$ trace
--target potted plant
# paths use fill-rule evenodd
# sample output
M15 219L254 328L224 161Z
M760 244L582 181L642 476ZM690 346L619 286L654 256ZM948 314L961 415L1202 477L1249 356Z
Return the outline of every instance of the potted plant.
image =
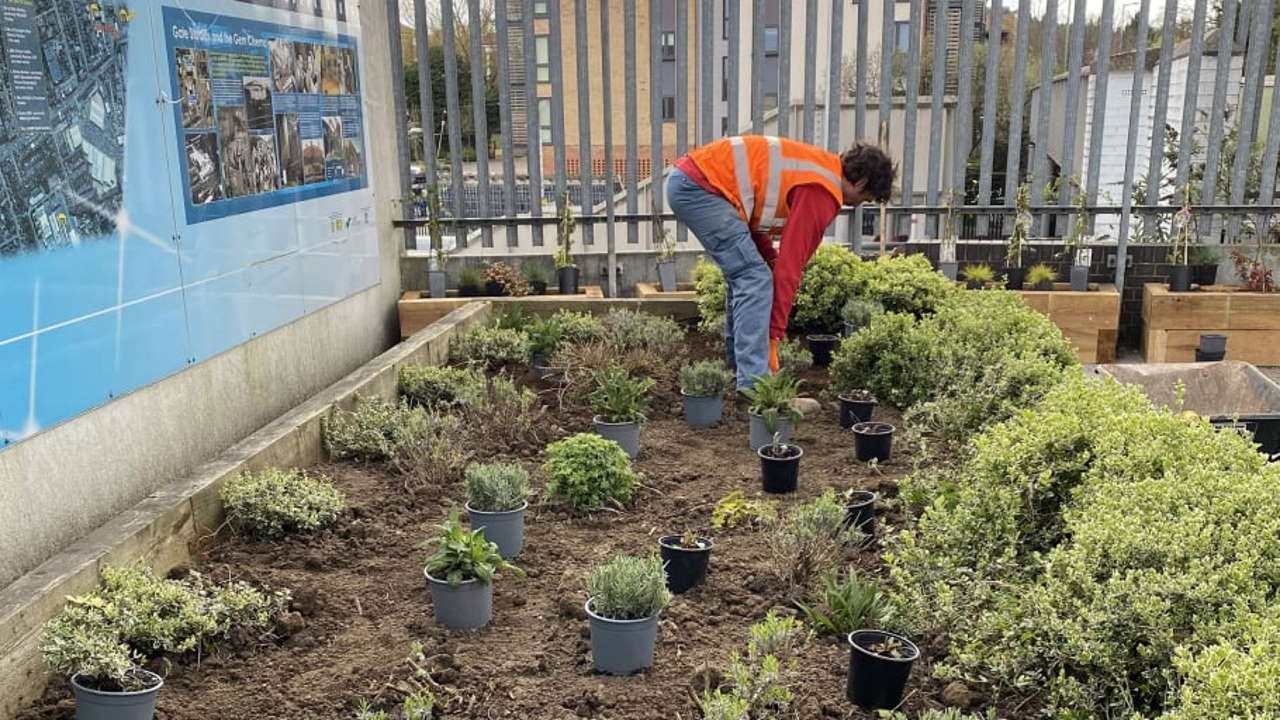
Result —
M501 556L505 559L516 557L521 551L523 544L524 516L530 491L527 472L516 463L471 463L464 471L467 498L466 507L471 529L484 531L484 537L496 545Z
M487 294L493 296L507 296L518 297L527 296L530 292L528 284L523 276L511 266L501 261L494 261L487 264L484 273Z
M545 295L547 288L547 284L546 275L541 267L537 265L530 265L524 272L525 279L531 290L531 295Z
M843 324L843 333L846 337L850 336L860 329L867 326L874 317L883 314L884 308L880 303L873 300L857 297L852 297L842 307L841 313Z
M873 394L869 391L861 389L855 389L838 394L837 398L839 403L839 423L842 429L850 429L856 424L862 422L869 422L872 418L877 402Z
M484 627L492 617L492 583L497 570L511 570L520 576L524 573L502 557L496 544L486 539L483 530L465 531L461 524L457 508L453 507L434 538L428 539L423 545L434 550L426 559L423 571L431 593L435 618L438 623L452 630L468 630Z
M872 460L879 462L884 462L890 459L892 438L895 429L893 425L881 422L864 422L855 424L852 428L855 438L855 454L858 461L865 462Z
M561 198L561 206L557 231L557 249L554 255L554 261L557 272L558 291L561 295L576 295L578 291L579 272L571 253L573 235L576 225L568 194L566 191Z
M459 295L463 297L475 297L480 294L481 284L481 279L479 274L474 268L463 268L458 275L458 283Z
M595 430L599 436L616 441L626 452L630 458L636 458L640 449L640 425L645 419L645 413L650 399L649 393L656 383L652 378L633 378L625 368L615 364L593 373L594 388L589 395L590 403L597 414L594 418Z
M560 324L548 319L539 319L525 326L524 331L529 340L531 363L537 378L542 379L551 373L547 365L559 349L562 339L562 330Z
M726 368L721 360L705 360L685 365L680 370L679 379L685 417L689 427L696 429L706 428L721 421L723 412L723 397L725 389L733 379L733 375Z
M1206 245L1197 244L1191 248L1192 283L1203 287L1215 285L1217 280L1219 258L1216 252Z
M610 675L627 675L652 665L657 632L657 616L670 601L671 595L667 588L662 562L656 555L643 558L618 554L613 560L592 572L587 582L588 598L585 608L588 613L594 669Z
M55 620L47 632L41 650L47 665L56 673L68 676L72 685L77 718L97 720L149 720L154 717L156 699L164 681L160 676L137 666L139 658L132 649L120 642L117 633L94 623L73 629L70 622Z
M1049 291L1053 290L1053 283L1057 280L1058 275L1051 267L1044 263L1038 263L1027 270L1026 277L1026 282L1030 284L1034 290L1041 291Z
M1012 232L1006 242L1006 290L1022 290L1025 270L1022 266L1022 254L1031 232L1032 220L1029 197L1030 189L1026 182L1018 187L1015 198L1015 215Z
M1174 218L1175 229L1171 238L1169 286L1169 292L1187 292L1191 290L1190 248L1195 243L1196 229L1195 219L1191 211L1191 192L1189 184L1184 191L1184 204Z
M450 253L444 246L443 239L444 225L441 219L443 214L439 185L428 185L424 191L425 203L427 211L427 226L432 256L431 261L431 268L428 272L428 284L431 298L444 298L447 294L447 261Z
M709 561L709 557L714 545L710 538L699 536L691 531L687 531L682 534L664 536L659 539L660 553L666 575L666 585L668 590L675 594L681 594L698 585L704 581Z
M966 282L967 289L974 290L978 290L983 289L995 281L995 271L987 264L983 263L966 265L963 272Z
M1072 183L1077 210L1071 229L1064 241L1064 254L1071 264L1069 277L1072 292L1084 292L1088 290L1089 269L1092 259L1092 250L1087 247L1091 239L1088 233L1089 222L1088 207L1088 195L1078 176L1072 176Z
M902 635L878 630L855 630L847 636L851 654L846 689L847 699L865 710L892 709L901 703L906 684L913 664L920 654L916 645Z
M832 334L821 333L817 334L809 334L806 339L813 361L813 367L826 367L830 364L832 355L838 341L838 337Z
M846 525L857 529L866 537L868 542L875 537L875 502L877 498L876 494L871 491L848 489L841 496L846 514Z
M800 446L783 442L780 433L774 431L772 437L772 441L758 448L757 453L761 462L762 488L765 493L779 494L793 492L797 489L799 464L804 452ZM766 410L763 417L769 430L776 430L779 417L775 410Z
M749 449L754 451L770 443L775 432L767 428L764 413L770 409L776 412L777 431L783 441L789 441L795 424L799 422L801 415L792 402L798 395L801 382L784 373L758 377L754 385L741 391L750 402L749 412Z
M939 249L939 269L948 280L955 281L957 277L958 264L957 257L958 234L954 216L954 191L948 191L947 211L943 217L943 226Z
M659 248L657 263L661 292L674 292L678 290L676 279L676 261L675 257L676 249L675 243L661 219L655 216L653 221L654 235Z

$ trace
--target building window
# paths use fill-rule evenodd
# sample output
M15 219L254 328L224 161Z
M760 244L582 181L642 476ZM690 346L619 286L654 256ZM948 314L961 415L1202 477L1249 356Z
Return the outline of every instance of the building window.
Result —
M550 82L549 50L549 38L546 36L537 36L535 39L535 50L536 72L538 82Z
M764 28L764 51L767 56L776 56L779 51L779 26L769 25Z
M778 108L778 94L775 92L770 92L765 94L764 99L764 109L766 112Z
M722 56L722 63L721 100L726 101L728 100L729 74L728 56Z
M730 0L723 0L722 7L722 39L729 40L730 28Z
M674 121L676 117L675 98L674 96L664 96L662 99L662 117L663 121Z
M650 176L652 167L651 160L647 158L639 158L637 161L637 175L640 177Z
M551 117L552 113L551 100L548 98L538 98L538 115L540 142L544 144L552 144L552 134Z
M910 23L906 21L895 22L895 42L894 51L906 53L909 47L911 32Z
M661 55L664 60L675 60L675 32L665 31L661 35Z
M581 169L580 164L580 160L576 158L566 159L566 175L573 176L579 175Z
M547 0L534 0L533 5L534 16L539 18L548 16L548 4Z

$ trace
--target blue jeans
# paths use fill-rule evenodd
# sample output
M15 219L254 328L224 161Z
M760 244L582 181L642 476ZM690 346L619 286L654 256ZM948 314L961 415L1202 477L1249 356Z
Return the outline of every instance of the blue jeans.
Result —
M750 230L734 206L720 195L708 192L677 168L672 168L665 183L668 204L674 214L692 230L712 259L724 272L726 292L725 335L726 361L737 368L736 386L739 390L751 387L757 378L768 374L768 335L773 295L773 276L755 245Z

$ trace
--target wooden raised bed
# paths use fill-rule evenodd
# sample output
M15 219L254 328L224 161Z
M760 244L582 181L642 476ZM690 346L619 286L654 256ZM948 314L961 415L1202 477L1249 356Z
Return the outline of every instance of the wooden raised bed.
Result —
M405 291L398 302L398 310L401 338L406 338L458 308L472 302L489 300L506 301L522 301L526 300L541 302L588 298L604 298L601 286L587 286L582 288L577 295L567 295L553 294L516 298L494 297L458 297L456 290L449 290L449 297L438 299L432 299L427 291L415 290Z
M1072 343L1080 363L1110 363L1115 361L1121 302L1120 294L1114 284L1090 285L1091 290L1084 292L1071 292L1069 283L1057 283L1052 291L1022 290L1019 294L1029 307L1049 317Z
M1261 293L1249 291L1239 286L1214 285L1183 293L1171 293L1164 283L1149 283L1144 286L1142 312L1144 326L1142 349L1145 361L1150 363L1193 362L1201 333L1227 335L1226 359L1242 361L1261 366L1280 366L1280 293Z
M662 292L657 285L650 283L635 283L636 298L647 299L665 299L696 300L695 284L691 283L678 283L678 290L673 292Z

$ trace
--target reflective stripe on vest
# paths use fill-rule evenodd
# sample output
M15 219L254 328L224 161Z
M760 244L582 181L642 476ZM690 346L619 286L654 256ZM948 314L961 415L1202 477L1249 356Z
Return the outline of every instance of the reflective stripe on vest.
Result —
M754 191L751 181L748 159L745 143L742 137L736 136L728 139L733 149L734 161L739 194L743 209L747 214L746 221L750 223L754 209Z
M777 231L785 226L786 217L776 217L780 198L781 176L784 171L801 171L815 173L825 178L837 187L841 186L840 179L823 166L806 160L783 157L781 143L776 136L764 136L768 149L768 170L762 208L757 218L755 211L755 191L751 181L746 145L742 137L728 138L733 150L738 192L748 223L756 219L758 230Z

